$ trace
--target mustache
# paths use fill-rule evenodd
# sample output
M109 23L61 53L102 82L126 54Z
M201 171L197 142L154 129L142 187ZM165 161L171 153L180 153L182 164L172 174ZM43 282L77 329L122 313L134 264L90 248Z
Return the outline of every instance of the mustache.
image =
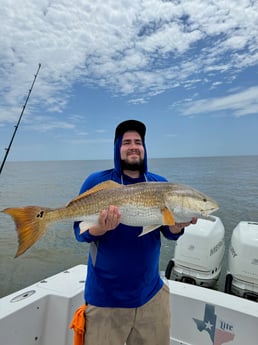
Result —
M127 154L136 153L140 155L140 150L136 149L129 149L127 152Z

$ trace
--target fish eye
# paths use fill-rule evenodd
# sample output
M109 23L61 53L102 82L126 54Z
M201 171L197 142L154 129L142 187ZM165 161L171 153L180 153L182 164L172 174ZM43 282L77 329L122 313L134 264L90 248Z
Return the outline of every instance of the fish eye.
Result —
M207 199L205 198L202 199L204 200L202 201L207 202Z

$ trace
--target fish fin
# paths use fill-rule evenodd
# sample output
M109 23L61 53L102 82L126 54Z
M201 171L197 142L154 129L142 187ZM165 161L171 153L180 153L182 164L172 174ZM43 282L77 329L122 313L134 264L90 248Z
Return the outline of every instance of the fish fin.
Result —
M155 230L161 226L162 225L147 225L149 226L144 226L142 231L140 235L138 236L140 237Z
M175 220L173 215L171 211L166 207L164 207L161 211L163 218L163 225L167 225L172 226L170 225L175 225Z
M16 225L16 230L18 234L18 249L15 257L17 257L24 253L29 248L46 232L47 228L47 223L45 217L46 212L51 209L43 207L35 206L26 206L28 207L12 208L8 208L3 210L2 212L11 216Z
M161 211L163 219L163 223L162 225L170 225L174 225L175 224L175 220L173 215L171 211L166 207L164 207ZM143 229L140 235L138 236L142 236L150 232L155 230L161 226L161 225L161 224L157 225L151 225L143 227Z
M81 221L79 225L80 233L81 234L87 231L93 224L94 223L90 223L83 221Z
M124 186L114 181L110 180L109 180L102 183L98 184L92 188L81 194L77 196L68 203L67 206L69 206L75 202L76 200L76 202L81 199L85 198L85 197L103 190L108 189L123 188Z

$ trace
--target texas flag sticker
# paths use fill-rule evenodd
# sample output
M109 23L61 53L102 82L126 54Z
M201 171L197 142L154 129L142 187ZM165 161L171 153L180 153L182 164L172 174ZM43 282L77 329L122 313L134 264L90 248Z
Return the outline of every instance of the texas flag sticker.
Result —
M225 320L220 319L215 313L215 306L210 304L205 304L205 309L203 319L201 320L194 318L192 319L196 322L197 327L200 332L205 331L209 334L211 341L211 345L221 345L225 343L229 342L233 340L235 335L233 325L229 322Z

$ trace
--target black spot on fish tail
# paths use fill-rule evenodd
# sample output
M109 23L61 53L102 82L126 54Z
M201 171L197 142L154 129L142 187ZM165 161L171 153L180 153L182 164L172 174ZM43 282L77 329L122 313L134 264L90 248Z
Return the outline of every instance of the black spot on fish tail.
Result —
M36 217L39 218L43 218L44 217L44 213L45 213L42 209L37 215Z

